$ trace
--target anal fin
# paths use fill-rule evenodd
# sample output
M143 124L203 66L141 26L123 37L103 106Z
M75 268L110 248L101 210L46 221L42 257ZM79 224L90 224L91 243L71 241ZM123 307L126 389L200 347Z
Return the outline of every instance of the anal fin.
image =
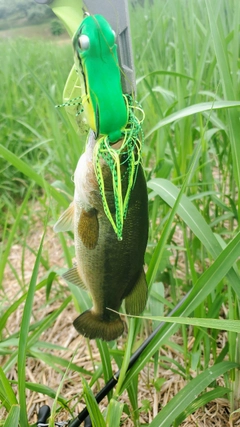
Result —
M148 290L145 273L143 269L134 287L130 293L129 293L125 299L125 303L126 313L129 314L134 315L138 315L142 313L146 305L147 299L147 294Z
M99 235L99 225L98 220L97 213L96 209L91 209L88 211L82 209L78 225L78 234L84 245L87 249L94 249L97 244Z
M73 284L80 287L85 290L88 290L86 286L83 282L80 276L76 265L75 265L63 274L62 276L64 279L64 280L68 281Z

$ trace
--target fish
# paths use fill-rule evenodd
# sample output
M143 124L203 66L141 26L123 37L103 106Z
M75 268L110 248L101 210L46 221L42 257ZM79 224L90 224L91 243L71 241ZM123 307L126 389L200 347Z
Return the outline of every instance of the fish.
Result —
M148 197L145 176L141 164L136 168L134 183L130 195L127 213L124 222L122 240L118 239L109 220L104 211L103 203L94 167L94 150L97 140L94 132L90 131L88 136L85 150L78 162L74 175L74 182L75 188L73 201L54 226L54 232L73 230L75 246L76 264L63 275L64 279L88 291L91 295L93 306L81 314L74 320L73 325L80 334L91 339L99 338L106 341L114 340L124 333L124 322L118 313L124 299L126 314L139 315L145 308L148 290L144 268L144 258L148 237ZM114 217L116 211L111 171L107 163L101 158L102 175L104 180L105 192L109 208ZM128 181L128 161L123 152L121 159L122 190L124 195L127 191ZM111 146L117 150L121 147L122 139Z

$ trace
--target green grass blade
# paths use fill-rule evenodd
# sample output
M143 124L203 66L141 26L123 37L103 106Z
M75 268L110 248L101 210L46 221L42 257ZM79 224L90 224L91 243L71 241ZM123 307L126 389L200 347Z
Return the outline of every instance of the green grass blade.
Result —
M0 368L0 395L1 401L4 407L9 411L12 405L14 405L18 403L15 395L13 391L9 381L6 376L1 366Z
M36 284L40 263L42 248L43 244L44 234L40 243L38 252L29 286L29 288L23 312L21 327L20 332L19 344L18 353L18 390L19 394L20 414L20 423L23 427L28 425L27 412L26 400L25 389L26 388L25 381L26 358L27 350L28 334L31 316L32 312L32 308L35 290Z
M208 328L233 332L240 333L240 320L225 320L210 318L195 318L178 317L172 316L174 317L158 316L146 316L136 316L139 318L162 322L170 323L174 323L186 325L191 325L200 327L204 328Z
M111 378L113 374L112 370L111 361L109 350L109 348L106 342L98 339L96 340L100 355L103 371L105 383ZM112 390L108 395L109 400L111 399L112 395Z
M152 133L169 124L179 120L186 117L190 116L194 114L201 113L212 110L219 109L233 108L240 107L240 101L217 101L213 102L205 102L193 105L190 106L182 109L166 117L157 123L145 136L146 138L150 136Z
M32 191L33 185L31 185L28 190L26 194L19 210L16 216L14 223L8 236L7 243L4 249L3 253L1 253L0 264L0 288L2 285L3 276L5 268L11 249L13 242L15 238L17 229L21 220L23 216L23 214ZM0 322L1 324L1 319Z
M41 393L42 394L50 397L53 399L55 399L57 395L57 399L63 406L66 406L67 402L67 398L66 400L63 396L57 394L56 391L45 385L37 384L38 383L25 382L26 389L30 390L37 393ZM12 381L13 384L17 384L17 382L16 381Z
M231 390L225 387L220 387L218 386L212 390L205 393L204 393L196 399L185 409L183 413L178 416L173 425L173 427L177 427L180 426L183 421L190 415L196 411L200 408L206 406L206 404L216 399L222 398L232 391Z
M109 404L108 407L107 415L106 420L106 427L120 426L120 423L124 405L125 404L121 403L114 399L111 399Z
M234 99L235 97L232 83L232 79L229 66L226 40L220 30L220 26L216 24L218 17L212 7L211 1L205 0L206 7L209 19L209 22L215 51L218 65L221 76L222 77L221 82L223 85L224 95L226 99Z
M222 362L209 368L200 374L192 380L179 392L171 400L161 411L155 418L149 426L150 427L170 427L174 421L196 398L203 390L217 378L221 375L230 370L239 366L235 363L231 362Z
M69 370L69 366L68 366L63 375L59 383L58 387L53 404L52 403L51 415L49 421L50 426L55 426L55 421L57 409L58 400L60 393L60 392L63 388L64 383L67 378L67 377ZM75 355L73 353L71 360L73 360L74 356ZM70 365L71 362L69 362L69 365Z
M221 81L223 88L225 99L237 99L235 93L233 85L233 78L236 79L236 75L232 76L230 65L228 58L228 49L224 35L221 33L219 25L217 23L217 18L211 1L205 0L206 7L209 19L209 23L210 27L219 70L221 77ZM239 112L235 111L230 111L228 117L228 121L230 133L230 138L235 179L239 190L240 190L240 152L239 135L240 131ZM237 34L238 38L240 21L239 12L239 5L238 3L238 8L235 13L235 22L236 26L234 30ZM237 57L235 59L234 57L235 67L238 67ZM239 206L240 208L240 201Z
M66 307L68 305L72 298L70 295L68 298L66 298L58 309L53 311L50 315L33 325L28 329L33 331L28 338L27 344L27 348L30 348L37 343L39 337L45 330L51 326L51 325L62 312ZM14 364L15 363L19 353L16 349L11 355L11 357L9 358L4 366L4 371L6 372L11 369L11 368Z
M128 397L132 408L132 419L134 423L134 425L137 425L138 424L139 414L140 413L139 409L138 390L139 383L137 375L131 382L127 388Z
M20 407L17 405L13 405L3 426L4 427L18 427L19 425ZM26 425L27 427L27 424Z
M183 78L189 80L193 80L195 79L190 76L180 73L171 71L163 70L156 70L158 71L154 71L142 76L137 79L136 84L138 84L142 81L150 77L158 75L165 75L174 77L178 77Z
M89 387L92 387L99 379L100 378L102 377L103 371L101 363L100 366L96 369L92 375L92 377L89 383Z
M203 244L211 255L215 258L221 251L221 247L213 233L210 227L195 206L189 199L186 195L182 195L181 200L177 209L177 213ZM177 198L179 194L179 190L174 184L167 180L160 178L155 178L147 183L148 187L152 189L154 193L158 195L171 207L173 207Z
M70 297L69 295L62 303L59 308L55 310L49 315L44 319L41 321L39 327L29 336L28 341L28 348L29 348L36 343L40 335L47 329L48 329L57 318L68 305L72 299L71 295Z
M40 175L36 172L35 173L34 169L25 162L17 157L17 156L2 145L0 143L0 155L17 169L34 181L42 188L47 190L51 195L61 206L66 207L67 207L69 203L68 202L63 196Z
M59 369L58 365L59 365L64 368L64 372L66 368L67 368L75 372L78 372L85 375L92 376L93 374L89 371L80 366L76 365L77 364L72 363L65 359L54 355L49 353L42 352L35 350L31 349L30 351L29 349L28 355L34 357L38 360L38 359L43 361L47 366L50 366L55 370L62 373L63 371ZM36 343L37 347L38 343Z
M87 408L91 419L92 425L94 427L106 427L106 424L95 398L91 389L84 378L82 378L83 384L83 392Z
M128 337L125 350L121 368L119 377L114 396L117 398L119 396L122 385L124 383L125 377L128 367L131 355L132 348L134 341L134 335L136 323L134 319L130 319L129 325Z
M19 299L12 303L11 305L5 312L0 319L0 333L1 333L5 326L7 321L11 314L12 314L16 311L20 304L24 302L25 301L28 294L28 292L24 293ZM47 279L45 279L39 283L36 287L36 291L39 290L45 286L46 286L47 282Z
M88 309L91 302L90 298L87 292L79 287L76 286L69 282L67 282L69 288L73 296L74 301L76 308L79 312L83 312Z
M178 208L187 185L191 178L195 170L198 158L199 158L201 147L200 143L198 143L192 156L190 165L184 181L180 190L176 198L168 219L165 225L160 238L154 252L148 267L147 275L146 275L149 288L150 289L155 279L160 263L163 258L163 256L168 237L170 233L173 220Z

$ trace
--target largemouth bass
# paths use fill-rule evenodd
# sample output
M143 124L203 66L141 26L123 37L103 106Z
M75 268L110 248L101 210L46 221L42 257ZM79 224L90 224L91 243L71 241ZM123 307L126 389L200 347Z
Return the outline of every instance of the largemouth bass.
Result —
M55 232L74 230L76 258L76 265L63 275L66 280L82 287L90 292L94 306L75 319L74 326L79 333L91 339L98 338L108 341L115 339L124 332L124 324L119 315L108 308L118 311L124 299L127 314L139 315L145 307L147 298L147 287L145 275L143 268L145 251L148 237L148 202L145 178L141 164L137 168L133 187L130 195L127 214L124 223L122 240L118 240L111 224L104 211L103 204L95 172L93 155L96 142L93 131L89 135L85 151L80 158L74 176L75 191L73 201L67 210L63 213L54 227ZM114 217L115 207L112 179L112 174L107 164L101 159L102 174L104 179L105 193L109 207ZM128 162L123 153L121 169L123 196L127 188L128 172L127 174ZM121 140L112 147L118 148L121 146Z

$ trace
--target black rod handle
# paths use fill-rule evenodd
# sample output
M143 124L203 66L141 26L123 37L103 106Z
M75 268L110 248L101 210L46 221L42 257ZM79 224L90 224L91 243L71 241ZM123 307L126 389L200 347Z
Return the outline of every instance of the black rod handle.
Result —
M50 412L50 407L48 405L44 405L39 408L38 418L37 425L46 423L46 422L50 415L51 411Z

